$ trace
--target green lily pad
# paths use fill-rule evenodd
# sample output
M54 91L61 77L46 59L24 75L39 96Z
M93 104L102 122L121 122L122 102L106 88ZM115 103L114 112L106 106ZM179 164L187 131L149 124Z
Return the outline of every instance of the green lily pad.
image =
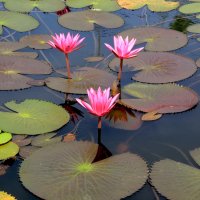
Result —
M196 24L189 26L187 29L187 31L194 33L200 33L200 24Z
M20 148L19 155L24 159L30 156L31 154L41 148L34 146L24 146Z
M45 80L47 87L48 87L55 90L66 93L79 94L87 94L87 89L91 87L95 88L96 89L100 86L103 88L111 87L112 84L116 78L114 75L105 71L94 68L87 67L83 67L73 73L72 74L72 79L63 78L57 77L50 77ZM66 72L60 72L61 74L66 75Z
M62 138L62 136L53 137L58 133L45 133L47 134L40 135L33 138L31 144L33 146L42 147L48 145L49 145L60 142Z
M75 141L73 142L65 143L61 142L54 145L44 147L36 151L23 162L20 168L19 175L23 185L31 192L43 199L53 200L57 199L61 200L96 199L94 200L110 199L117 200L130 195L140 189L144 184L148 176L148 172L147 166L143 159L136 155L131 153L127 153L116 155L100 161L92 163L98 151L98 145L90 142L79 142Z
M61 107L49 102L47 102L40 100L32 99L28 99L20 103L16 103L15 101L11 101L6 103L5 106L11 110L10 112L0 112L0 128L5 131L11 132L15 134L25 134L32 135L45 133L53 131L58 129L65 125L69 120L70 118L69 114Z
M90 31L94 30L95 26L94 25L96 24L101 26L105 28L116 28L120 27L124 24L124 20L120 17L119 16L112 13L104 12L100 11L96 11L84 10L86 11L72 12L65 14L58 18L58 20L59 24L60 24L66 28L79 31Z
M172 1L158 0L117 0L118 4L123 8L130 9L130 10L134 10L139 9L147 5L150 10L156 12L165 12L170 11L175 9L180 5L179 2Z
M4 144L8 142L12 139L12 134L10 133L0 133L0 145Z
M107 12L111 11L115 11L121 9L121 8L118 4L116 0L67 0L66 3L67 6L75 8L82 8L88 6L92 6L93 11L94 10L101 11L107 11Z
M200 3L196 2L198 3L191 3L184 5L179 8L179 11L185 14L187 14L200 13Z
M197 95L194 91L189 88L177 85L178 84L157 84L131 83L133 84L126 85L123 89L124 92L136 98L132 99L122 99L121 102L122 104L127 105L133 109L134 109L145 112L151 112L155 111L158 113L169 113L182 112L186 110L190 109L197 104L199 100Z
M17 153L18 155L19 149L18 145L16 145L16 144L12 142L8 142L8 143L1 145L0 146L0 160L5 160L9 158L14 157Z
M135 28L124 31L119 34L120 35L124 37L129 36L130 38L134 38L133 37L137 39L136 44L147 43L145 47L146 50L151 51L169 51L178 49L182 47L187 44L188 40L186 35L178 31L173 30L169 29L154 27L142 27L138 28Z
M24 32L29 31L38 27L39 26L39 22L31 16L19 13L12 12L8 11L0 11L0 36L3 32L3 26L5 26L11 29L13 29L20 32ZM15 5L14 1L13 4L14 5Z
M173 82L185 79L193 75L197 70L197 68L195 62L191 59L182 56L177 54L165 52L142 52L137 55L139 56L129 59L125 59L123 65L123 71L132 71L136 72L132 78L133 79L140 82L153 83L164 83ZM109 64L109 66L112 70L117 71L119 70L119 60L118 58L114 58Z
M29 12L35 8L37 8L41 10L41 11L48 12L55 12L61 10L65 8L65 6L64 2L56 0L21 0L16 1L12 0L6 0L4 4L4 7L9 10L17 12Z

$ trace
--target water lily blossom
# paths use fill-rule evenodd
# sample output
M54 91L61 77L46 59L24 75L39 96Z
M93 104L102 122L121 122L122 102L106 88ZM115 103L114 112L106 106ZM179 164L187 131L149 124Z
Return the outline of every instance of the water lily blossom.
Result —
M80 35L78 34L75 35L68 33L65 37L64 33L59 34L61 35L55 34L55 36L52 36L53 41L49 41L48 44L52 46L54 48L56 48L65 54L67 67L68 78L71 78L70 67L69 59L68 54L72 52L81 48L80 44L82 43L85 38L80 38Z
M88 89L87 92L90 103L90 104L80 99L76 99L77 102L85 108L92 114L96 116L98 116L98 128L101 128L101 117L102 117L109 113L109 111L113 108L116 103L116 101L119 96L119 94L117 94L113 97L110 97L110 88L105 89L103 92L100 86L96 92L93 88Z
M133 38L129 41L128 35L124 40L122 37L123 36L114 36L114 48L108 44L105 43L106 47L114 53L114 55L120 59L120 67L118 77L118 81L122 80L121 79L121 76L123 64L123 59L128 59L137 56L139 52L143 50L143 46L142 48L133 49L134 46L136 42L136 40L137 39Z

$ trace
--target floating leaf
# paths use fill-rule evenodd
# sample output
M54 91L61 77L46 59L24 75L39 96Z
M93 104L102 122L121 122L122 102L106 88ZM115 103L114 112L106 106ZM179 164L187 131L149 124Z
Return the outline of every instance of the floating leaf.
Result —
M187 14L200 13L200 2L198 3L199 2L195 3L191 3L184 5L179 8L179 11L185 14Z
M72 75L72 79L54 77L50 77L46 79L46 84L49 88L60 91L65 93L82 94L87 94L87 89L91 87L92 87L96 89L100 86L104 88L111 86L116 77L110 73L109 73L105 71L94 68L84 67L79 70L75 71Z
M26 45L22 43L18 42L0 42L0 55L13 56L22 56L31 58L35 58L39 55L35 52L17 52L15 51L26 47Z
M110 157L106 159L93 163L92 163L97 153L98 145L88 142L78 142L62 143L64 142L53 145L44 147L35 152L22 163L19 173L21 181L26 188L33 193L43 199L53 200L57 199L62 200L93 199L97 200L108 199L115 199L117 200L130 195L135 192L143 186L147 178L147 166L143 159L136 155L135 154L127 153Z
M145 121L152 121L160 119L162 116L162 114L158 114L157 111L153 111L151 112L146 113L142 116L142 120Z
M101 11L115 11L120 9L120 7L117 2L116 0L67 0L66 2L67 6L75 8L82 8L88 6L92 6L93 11L94 10Z
M137 38L137 44L138 44L146 42L147 43L145 47L146 50L151 51L168 51L175 50L186 45L188 40L186 35L178 31L173 30L169 29L160 28L156 27L142 27L140 28L135 28L124 31L119 34L120 35L122 35L124 37L128 36L131 38Z
M45 84L45 80L40 80L36 79L38 80L34 79L35 80L31 80L26 83L32 86L44 86Z
M0 165L0 176L4 175L5 173L6 175L6 172L9 167L9 165L1 164Z
M178 81L189 77L194 74L197 70L197 68L194 61L191 59L176 54L164 52L141 52L138 56L133 58L124 60L123 69L123 71L137 71L135 75L132 78L137 81L149 83L165 83ZM117 71L119 70L119 60L120 59L116 58L109 63L109 66L112 70Z
M0 145L4 144L8 142L12 139L12 134L10 133L0 133Z
M125 99L121 100L121 103L127 105L133 109L139 110L144 112L148 112L157 111L157 113L170 113L181 112L189 109L196 105L199 101L198 96L194 91L186 87L184 87L174 84L151 84L135 83L131 83L133 84L126 85L123 89L124 92L132 96L136 97L136 99Z
M52 47L47 43L47 42L52 39L51 36L47 35L43 35L42 34L38 35L27 35L21 38L20 41L21 43L25 44L25 45L35 49L48 49Z
M15 197L3 191L0 191L0 199L3 200L17 200Z
M156 12L165 12L170 11L175 9L179 6L179 2L160 0L127 0L117 0L118 4L123 8L130 9L130 10L134 10L139 9L147 5L150 10Z
M61 107L49 102L47 102L40 100L32 99L28 99L20 103L16 103L15 101L11 101L6 103L5 106L11 110L10 112L0 112L0 128L5 131L11 132L17 134L25 134L32 135L46 133L60 128L68 122L70 118L69 114Z
M30 137L27 138L27 135L13 135L12 139L12 143L13 142L19 146L21 147L26 146L30 144L32 140L32 138Z
M83 60L86 60L88 62L98 62L103 60L104 58L105 57L97 56L95 57L88 57Z
M76 140L76 135L72 133L67 133L69 134L65 135L62 141L65 142L71 142Z
M41 148L34 146L24 146L20 148L19 155L24 159L28 157L34 152L39 149Z
M61 16L58 20L59 23L66 28L79 31L90 31L94 30L95 26L93 25L95 24L99 25L105 28L116 28L121 27L124 23L123 19L120 17L114 14L100 11L96 11L84 10L86 11L72 12L68 13Z
M42 147L48 145L49 145L60 142L62 138L62 136L53 137L58 133L45 133L47 134L40 135L33 138L31 144L33 146Z
M16 145L16 144L12 142L8 142L8 143L1 145L0 146L0 160L5 160L9 158L14 157L17 153L18 155L19 149L18 145Z
M196 24L189 26L187 29L187 31L194 33L200 33L200 24Z
M196 62L197 66L200 67L200 57Z
M167 159L158 162L153 165L151 175L151 179L152 183L160 193L168 198L168 199L173 200L196 200L199 198L200 194L200 170L198 169L182 163Z
M9 10L17 12L29 12L35 8L37 8L45 12L54 12L65 8L65 4L61 1L55 0L19 0L15 1L11 0L6 0L4 6L6 8Z
M31 87L32 86L26 83L32 80L32 78L27 77L20 74L49 74L53 71L52 70L49 64L41 61L28 58L18 57L12 56L0 56L0 90L11 90L22 89Z
M0 11L0 36L3 32L3 26L5 26L11 29L13 29L20 32L24 32L29 31L38 27L40 23L31 16L19 13L12 12L8 11ZM12 0L14 7L16 2L13 2Z
M198 148L192 151L190 151L190 153L192 157L199 166L200 166L200 148Z

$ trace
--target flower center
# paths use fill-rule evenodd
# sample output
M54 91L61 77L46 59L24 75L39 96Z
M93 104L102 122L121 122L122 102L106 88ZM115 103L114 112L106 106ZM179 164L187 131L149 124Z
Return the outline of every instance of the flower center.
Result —
M76 170L82 173L86 173L92 171L93 169L93 165L90 163L83 163L79 164L76 168Z

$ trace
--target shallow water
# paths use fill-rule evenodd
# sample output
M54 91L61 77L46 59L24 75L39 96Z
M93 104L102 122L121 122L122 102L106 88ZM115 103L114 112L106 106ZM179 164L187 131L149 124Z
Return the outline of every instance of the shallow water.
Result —
M195 108L183 113L171 114L166 114L160 119L156 121L143 122L139 128L131 131L113 128L105 121L103 121L102 136L102 143L111 151L113 155L122 152L121 146L124 144L128 151L138 154L146 160L149 165L164 158L168 158L185 163L193 162L188 152L200 146L199 120L200 118L200 107L198 104ZM106 60L96 63L87 63L84 59L85 57L101 55L106 57L111 54L102 43L112 43L113 35L130 28L146 26L169 27L170 23L174 21L176 16L180 14L177 10L164 13L157 13L149 11L146 7L135 11L122 10L115 12L125 20L125 24L121 28L113 29L107 29L96 27L96 30L91 32L80 32L81 36L86 36L85 47L69 55L73 66L95 66L99 68L106 69L108 64ZM64 94L52 90L45 87L31 87L33 88L17 91L0 91L0 101L1 105L13 99L19 101L29 98L47 100L59 104L64 104ZM30 14L40 21L40 25L38 29L25 33L18 33L12 30L7 29L1 37L0 35L0 40L3 41L5 36L12 34L6 38L11 41L16 40L27 34L51 34L65 32L69 31L76 34L78 32L66 29L60 26L57 22L57 15L54 13L45 14L39 11L34 11ZM8 170L6 175L0 176L0 190L6 191L14 196L19 200L35 200L40 199L26 190L19 181L18 175L18 171L21 160L16 160ZM76 104L75 107L79 109L84 113L84 117L80 117L81 121L78 126L77 135L77 140L84 140L97 141L97 119L88 114L83 108ZM65 66L65 62L63 54L53 49L47 50L36 50L39 54L39 59L47 60L52 63L54 70ZM191 37L192 33L188 33L190 39L187 45L173 52L189 57L195 60L199 57L199 43L195 38ZM124 200L154 200L159 198L155 196L155 189L152 188L148 182L142 189ZM200 94L200 88L198 83L199 79L199 70L193 76L186 80L178 82L180 85L189 86ZM59 130L59 134L64 134L71 131L75 125L70 121L66 126ZM131 77L134 73L123 73L122 86L128 83L132 83ZM101 32L101 46L98 45L98 32ZM158 194L160 200L167 199ZM195 22L195 17L187 16ZM48 76L37 76L37 78L43 78ZM31 51L28 48L23 50ZM54 72L51 76L55 75Z

